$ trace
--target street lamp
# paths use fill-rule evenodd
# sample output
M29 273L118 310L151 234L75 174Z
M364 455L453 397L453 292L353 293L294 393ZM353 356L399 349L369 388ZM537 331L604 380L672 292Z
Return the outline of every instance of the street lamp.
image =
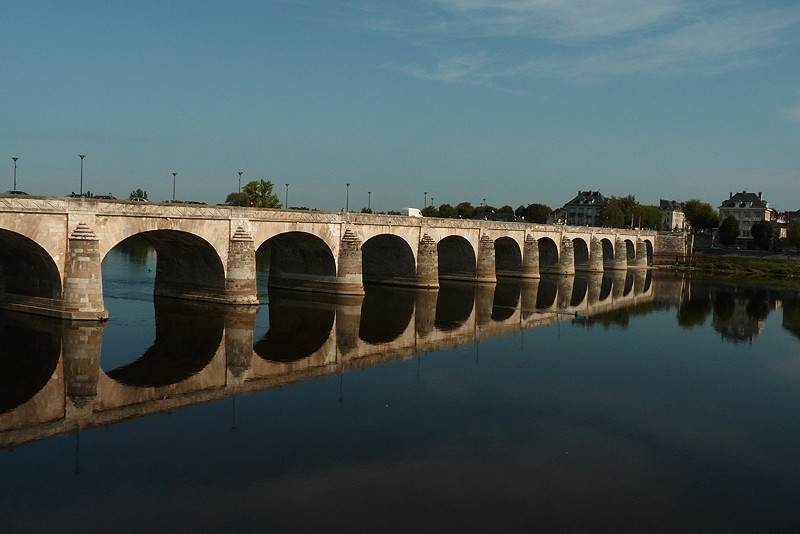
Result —
M371 210L371 191L368 191L368 210L372 211Z
M83 155L79 155L80 161L81 159L80 168L80 195L82 198L83 194L82 184L83 182L83 163L85 156L85 154L81 154Z
M14 163L13 184L13 190L16 191L17 189L16 181L16 177L17 163L18 157L12 157L12 159Z
M284 185L286 186L285 199L285 208L288 209L288 194L289 184L287 183Z
M346 206L345 210L349 212L349 189L350 183L346 183L346 189L347 187L346 196Z
M434 200L435 200L433 196L431 198L431 207L435 206L434 205Z
M177 172L174 172L172 173L173 177L173 192L172 199L174 202L176 198L175 194L176 188L176 178Z
M424 191L424 200L423 207L426 207L427 205L427 191Z
M239 179L238 184L238 192L241 193L241 179L243 172L244 171L238 171L238 175Z

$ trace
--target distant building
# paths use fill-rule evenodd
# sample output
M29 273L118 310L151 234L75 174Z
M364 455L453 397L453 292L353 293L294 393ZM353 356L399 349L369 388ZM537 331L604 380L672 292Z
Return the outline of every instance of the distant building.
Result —
M686 229L686 222L684 212L684 203L673 200L668 200L660 199L659 207L661 215L661 229L668 231L682 231Z
M745 191L735 194L729 192L729 199L722 202L719 208L720 222L729 216L733 216L739 223L740 238L745 239L751 239L751 228L753 223L761 221L774 221L775 210L766 201L762 199L762 193L749 193Z
M602 226L601 215L602 208L606 198L598 191L588 190L590 191L578 191L578 195L563 206L559 212L559 222L572 225L589 226Z

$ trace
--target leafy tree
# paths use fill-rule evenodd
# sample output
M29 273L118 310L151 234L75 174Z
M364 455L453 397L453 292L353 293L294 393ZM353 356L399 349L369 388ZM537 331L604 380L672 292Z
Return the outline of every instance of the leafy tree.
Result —
M661 213L658 206L650 205L637 205L635 211L635 223L642 228L654 229L659 228L661 220Z
M422 215L425 217L439 217L439 213L437 208L433 206L427 206L421 210Z
M525 218L528 222L537 223L546 223L550 214L553 210L547 205L539 203L533 203L527 205L527 213Z
M696 199L692 199L684 202L684 214L685 218L689 223L692 229L692 232L696 233L701 230L714 228L718 222L718 216L716 210L709 204Z
M372 209L367 207L363 207L361 210L361 213L365 213L369 214L373 213L373 211Z
M509 205L505 205L498 209L498 213L503 213L514 214L514 212L513 208Z
M794 245L799 252L800 250L800 223L794 223L790 228L787 236L787 240L793 247Z
M455 208L458 213L458 217L464 219L470 219L475 213L476 208L472 206L471 202L463 202L458 204Z
M727 247L734 244L740 233L738 221L734 217L729 215L721 222L719 229L719 239L721 243Z
M625 197L611 197L606 199L601 209L601 221L606 226L618 228L623 228L631 224L631 221L639 221L636 212L637 204L633 195L628 195Z
M443 204L438 207L439 213L439 217L448 218L458 218L459 216L458 210L450 204Z
M258 181L252 181L243 186L241 195L245 195L247 203L245 205L262 208L280 208L281 204L277 195L272 193L273 185L271 181L260 180ZM239 193L231 193L227 198L242 202L242 198L233 195L239 195ZM243 204L233 204L236 205L241 205Z
M139 198L147 200L148 196L147 197L147 192L142 190L143 189L138 189L133 191L132 191L129 196L129 200L132 200L136 198Z
M767 221L756 221L751 228L751 235L756 246L762 250L768 250L773 233L773 227L771 223Z
M248 196L244 193L233 192L229 194L226 198L226 204L233 206L250 206L250 200Z

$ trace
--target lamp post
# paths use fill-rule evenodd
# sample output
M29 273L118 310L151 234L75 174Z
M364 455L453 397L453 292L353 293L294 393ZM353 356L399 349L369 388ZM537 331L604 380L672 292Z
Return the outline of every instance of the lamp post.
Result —
M17 190L16 179L17 163L18 157L12 157L12 159L14 163L13 184L13 190L15 191Z
M285 208L287 209L289 208L288 203L288 195L289 185L287 182L285 185L286 188L285 193Z
M176 198L175 194L176 190L176 178L177 172L174 172L172 173L173 177L173 192L172 199L174 202Z
M427 206L427 191L424 191L424 199L423 208Z
M83 194L82 184L83 182L83 163L85 156L85 154L80 154L79 157L81 162L80 165L80 195L82 198Z
M431 198L431 207L435 206L434 205L434 200L435 200L433 196Z
M371 210L371 191L368 191L368 210L372 211Z
M346 183L346 206L345 210L348 212L349 212L349 189L350 183Z
M238 171L238 192L241 193L241 179L243 172L244 171Z

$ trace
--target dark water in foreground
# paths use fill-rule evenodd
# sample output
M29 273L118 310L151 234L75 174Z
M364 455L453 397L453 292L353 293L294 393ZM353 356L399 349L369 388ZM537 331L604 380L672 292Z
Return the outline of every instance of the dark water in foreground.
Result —
M788 532L800 528L800 292L679 280L668 274L543 280L535 286L445 287L436 294L372 289L363 302L299 300L289 295L269 294L256 316L152 301L152 258L113 254L104 263L106 301L112 320L98 332L5 315L0 320L0 524L4 532L166 531L185 532L254 531L649 531ZM101 370L91 373L93 349ZM576 319L573 310L590 301Z

